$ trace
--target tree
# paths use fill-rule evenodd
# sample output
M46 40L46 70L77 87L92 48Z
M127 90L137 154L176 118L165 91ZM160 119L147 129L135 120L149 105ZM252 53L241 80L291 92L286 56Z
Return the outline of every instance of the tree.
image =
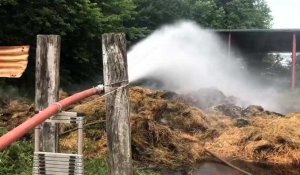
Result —
M164 24L173 22L180 19L188 19L196 21L204 27L212 28L225 29L242 28L240 29L249 28L270 28L272 18L270 14L270 10L264 0L162 0L133 0L136 5L137 16L134 23L141 27L146 27L151 31Z
M187 0L189 1L185 1L190 10L189 11L188 18L193 20L197 22L203 26L203 27L214 28L224 28L224 24L225 12L222 6L217 6L215 0Z
M91 80L95 76L99 77L102 73L101 43L101 34L107 32L126 32L130 43L136 42L160 26L164 24L173 22L179 19L191 19L208 28L269 28L271 19L270 12L264 0L50 0L31 1L27 0L0 0L0 19L1 23L0 32L0 45L8 45L29 44L32 46L30 55L29 66L21 80L17 84L25 84L25 88L33 84L34 76L34 63L36 36L38 34L57 34L62 36L61 65L62 84L86 81L87 79Z
M130 40L142 36L143 29L126 24L137 14L134 11L135 6L133 2L129 0L55 0L51 1L47 0L36 1L22 0L7 0L0 2L0 19L1 23L0 32L0 45L7 45L30 44L32 47L30 55L30 64L28 69L22 79L25 82L33 82L35 48L36 34L57 34L62 36L61 62L62 80L62 84L77 82L79 83L84 80L89 79L94 76L98 77L102 74L101 41L101 34L107 32L115 32L126 31Z
M270 14L270 10L264 0L217 0L220 2L216 3L225 10L224 26L223 27L227 29L234 29L238 28L241 29L258 28L262 29L263 28L270 28L271 24L272 18Z
M146 27L151 31L164 24L174 22L175 20L182 19L186 18L188 13L189 8L186 3L182 0L133 0L136 5L136 11L138 15L137 16L135 20L135 23L139 26Z

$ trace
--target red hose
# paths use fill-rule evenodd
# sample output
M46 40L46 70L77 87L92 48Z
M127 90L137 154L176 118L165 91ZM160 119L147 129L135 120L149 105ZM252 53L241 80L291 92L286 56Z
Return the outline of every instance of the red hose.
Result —
M33 129L37 126L41 124L46 120L57 113L63 108L71 105L83 99L91 96L103 91L103 86L99 85L98 87L89 89L75 94L62 100L57 103L53 104L42 111L35 115L31 118L27 120L26 121L7 133L1 137L0 138L0 151L1 151L18 139L20 138L28 132Z

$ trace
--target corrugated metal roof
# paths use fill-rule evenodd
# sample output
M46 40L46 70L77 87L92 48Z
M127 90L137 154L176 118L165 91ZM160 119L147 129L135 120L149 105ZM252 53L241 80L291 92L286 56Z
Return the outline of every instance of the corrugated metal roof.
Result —
M255 53L278 52L292 52L292 44L293 34L296 34L297 42L300 43L300 29L221 29L217 30L211 30L219 34L227 42L229 32L231 35L232 45L240 50L245 53ZM297 51L300 51L300 44L297 44Z
M292 33L297 32L295 33L300 32L300 29L214 29L211 31L220 32L234 32L232 33L237 32L269 32L273 33L276 32L274 33L279 32L294 32Z
M27 66L28 62L29 50L30 46L26 45L27 46L0 46L0 77L13 78L17 78L21 77Z

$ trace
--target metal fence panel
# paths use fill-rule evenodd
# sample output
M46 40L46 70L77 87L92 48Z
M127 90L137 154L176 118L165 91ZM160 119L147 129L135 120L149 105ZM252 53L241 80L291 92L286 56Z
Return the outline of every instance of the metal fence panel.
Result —
M0 77L11 78L17 78L21 77L27 66L30 46L26 45L28 46L0 46Z

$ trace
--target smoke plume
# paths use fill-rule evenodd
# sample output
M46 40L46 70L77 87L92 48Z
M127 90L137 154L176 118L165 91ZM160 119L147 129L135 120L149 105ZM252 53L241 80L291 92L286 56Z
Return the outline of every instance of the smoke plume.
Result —
M191 21L181 21L171 25L164 26L154 32L148 37L132 47L128 54L129 79L132 83L144 79L149 79L158 83L160 88L184 92L194 90L201 88L208 88L212 87L221 90L225 95L238 97L245 102L239 105L259 104L270 110L275 110L280 112L281 110L276 102L276 90L271 87L258 83L257 78L253 77L246 69L242 58L234 55L229 56L227 50L227 45L213 32L205 29Z

